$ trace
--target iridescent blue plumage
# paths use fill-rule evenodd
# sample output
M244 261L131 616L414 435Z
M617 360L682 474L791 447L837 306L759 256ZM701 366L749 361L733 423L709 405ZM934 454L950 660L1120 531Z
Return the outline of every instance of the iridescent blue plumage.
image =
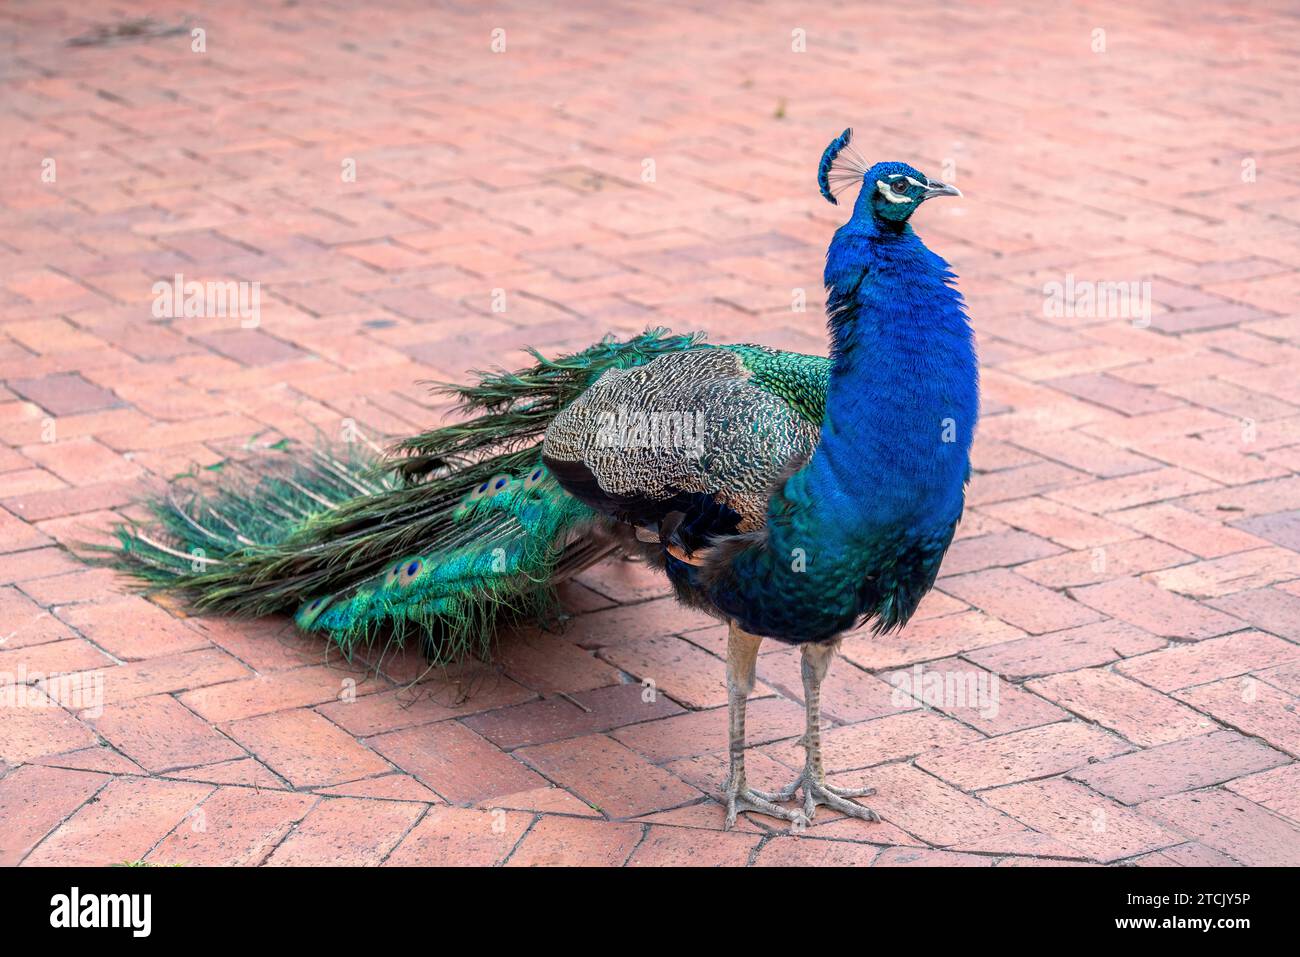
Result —
M833 205L837 205L838 201L833 191L829 180L833 165L844 148L850 143L852 135L852 128L846 128L840 136L831 141L822 154L818 169L818 183L822 196Z

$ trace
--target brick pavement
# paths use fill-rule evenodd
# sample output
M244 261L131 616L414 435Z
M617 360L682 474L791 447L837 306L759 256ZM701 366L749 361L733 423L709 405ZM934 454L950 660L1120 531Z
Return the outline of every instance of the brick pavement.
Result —
M117 10L207 31L198 53L188 32L66 46L98 23L86 4L8 3L0 14L5 131L0 188L0 786L0 863L647 864L1300 864L1300 299L1300 23L1283 3L905 5L894 8L600 3L459 5L383 4L121 3ZM908 629L887 639L851 636L827 683L826 762L836 781L874 784L880 824L822 815L799 836L760 816L722 833L723 629L666 599L664 585L636 564L611 560L566 588L567 630L506 636L499 664L430 675L412 655L348 664L275 622L206 621L136 596L68 553L68 543L99 536L150 482L259 444L351 428L372 439L428 427L443 411L417 382L520 357L525 343L557 351L658 323L808 351L823 349L819 261L842 212L820 201L812 177L823 144L850 123L869 157L907 160L964 188L967 198L921 212L919 230L959 271L981 345L985 404L968 515L937 588ZM774 646L763 655L751 718L751 779L781 784L799 761L800 690L792 651ZM154 282L260 282L258 323L231 316L154 317ZM1150 282L1149 323L1117 308L1045 311L1045 283ZM920 666L954 683L927 708L896 690ZM960 700L958 687L998 688L998 702Z

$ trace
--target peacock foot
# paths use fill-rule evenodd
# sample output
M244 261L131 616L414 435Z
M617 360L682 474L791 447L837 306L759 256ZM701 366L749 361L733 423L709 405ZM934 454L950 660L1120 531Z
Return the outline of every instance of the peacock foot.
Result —
M743 778L737 779L733 778L727 782L722 796L726 805L726 817L723 829L730 830L735 824L738 813L749 811L763 814L799 825L806 824L807 819L803 811L781 807L760 792L748 787Z
M875 793L875 788L842 788L831 785L806 770L786 788L778 792L752 792L761 800L774 803L792 800L798 792L802 789L804 806L801 816L810 821L814 818L816 807L827 806L846 815L868 821L880 821L879 817L872 809L849 799L870 796Z

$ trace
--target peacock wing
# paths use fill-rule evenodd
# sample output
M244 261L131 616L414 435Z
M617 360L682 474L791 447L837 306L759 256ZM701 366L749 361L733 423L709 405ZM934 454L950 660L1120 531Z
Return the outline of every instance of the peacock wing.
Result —
M806 462L816 446L824 404L827 360L752 346L728 346L664 355L636 368L610 369L559 414L546 432L542 458L565 490L592 507L620 521L663 534L665 522L688 549L719 536L763 527L768 497L781 477Z

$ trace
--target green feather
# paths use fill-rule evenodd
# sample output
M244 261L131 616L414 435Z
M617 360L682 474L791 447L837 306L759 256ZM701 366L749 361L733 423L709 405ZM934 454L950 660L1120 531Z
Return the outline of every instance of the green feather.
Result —
M536 365L519 371L483 373L475 384L439 387L457 397L466 420L407 439L382 458L357 451L283 447L219 473L219 486L190 476L147 504L152 519L119 527L116 547L102 549L102 562L134 576L146 588L182 592L198 610L246 617L293 610L299 628L328 635L347 652L382 635L398 643L418 636L438 661L487 652L493 628L503 618L536 617L550 609L556 578L594 562L612 548L598 533L596 515L548 479L534 480L540 461L540 439L556 414L608 369L638 365L663 354L701 347L699 336L673 336L655 329L625 342L606 340L582 352L551 360L535 352ZM496 476L507 479L499 493L480 496L476 490ZM394 573L418 561L419 569L405 579Z

